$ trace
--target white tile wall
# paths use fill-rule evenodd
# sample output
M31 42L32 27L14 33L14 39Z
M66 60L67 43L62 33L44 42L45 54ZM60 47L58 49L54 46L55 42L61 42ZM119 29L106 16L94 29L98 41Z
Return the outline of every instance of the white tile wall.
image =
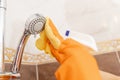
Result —
M5 45L7 47L9 47L15 49L17 48L20 38L21 37L24 30L24 25L27 18L31 15L35 13L39 13L45 15L43 16L48 16L52 18L53 21L59 30L62 31L68 28L78 32L85 33L89 34L93 36L97 42L101 41L108 40L120 37L120 26L119 28L120 22L120 1L118 0L7 0L7 5L6 20ZM36 38L35 38L32 36L31 36L25 49L26 52L36 53L40 52L34 46Z
M67 15L65 15L67 23L70 24L71 29L74 30L81 32L90 34L98 41L108 40L116 38L119 38L120 36L119 32L120 26L119 28L120 24L120 1L118 0L73 0L75 1L71 0L66 0L65 3L65 10L66 8L65 13Z
M17 49L18 44L23 33L25 26L25 22L29 16L35 13L39 13L45 16L49 16L53 21L57 27L58 28L64 25L65 24L66 24L64 16L64 0L7 0L7 6L6 19L5 40L5 46L10 48ZM35 43L36 37L35 39L32 35L29 39L25 49L26 52L37 53L40 51L35 48Z

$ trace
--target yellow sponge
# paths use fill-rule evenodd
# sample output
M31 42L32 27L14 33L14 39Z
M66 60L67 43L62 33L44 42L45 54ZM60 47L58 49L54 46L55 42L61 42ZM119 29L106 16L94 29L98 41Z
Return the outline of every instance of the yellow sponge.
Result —
M54 49L58 49L61 43L61 42L63 39L57 30L55 26L51 20L51 19L47 17L46 20L46 22L44 30L41 32L40 33L40 37L36 42L36 47L41 50L43 50L47 53L51 54L51 50L50 46L51 44Z

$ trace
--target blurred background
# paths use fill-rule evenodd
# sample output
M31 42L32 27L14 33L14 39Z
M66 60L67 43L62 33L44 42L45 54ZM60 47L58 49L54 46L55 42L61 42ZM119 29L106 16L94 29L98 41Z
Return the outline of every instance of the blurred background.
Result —
M12 56L12 55L8 53L12 53L15 54L17 48L22 35L25 28L25 23L29 16L36 13L42 14L43 16L47 17L47 16L51 18L59 31L64 37L66 30L73 31L77 33L71 35L74 36L77 38L76 34L87 34L93 37L95 41L95 43L98 43L98 47L99 53L101 50L101 53L114 51L116 47L120 49L120 45L119 47L120 41L119 42L120 34L120 10L120 1L118 0L74 0L75 1L71 0L7 0L7 6L6 19L5 38L5 46L6 48L5 53L10 56ZM42 55L44 61L44 58L49 59L49 55L44 54L44 52L39 50L35 47L35 42L37 38L39 38L39 35L36 36L38 37L33 36L30 36L30 39L29 39L25 48L25 52L29 54ZM111 42L113 41L110 40L117 40L117 45ZM114 46L114 47L112 46L113 44ZM8 58L11 59L13 58Z
M61 32L61 34L66 30L72 30L76 32L88 34L92 36L96 40L94 41L99 42L108 40L119 39L120 37L120 33L119 29L120 23L120 1L118 0L76 0L34 0L7 0L7 5L6 20L5 39L5 45L6 47L16 49L16 48L18 45L20 39L25 28L25 23L28 17L33 14L36 13L42 14L42 15L50 17L53 21L56 26ZM35 36L31 36L31 39L29 39L27 46L30 46L25 48L25 51L33 53L37 53L39 52L35 47L34 45L36 38L33 37Z
M62 36L65 36L66 29L72 32L75 32L71 34L76 38L81 38L85 36L75 36L78 34L87 34L91 36L95 41L94 43L97 44L98 52L93 52L96 54L95 57L101 70L103 70L112 73L116 75L120 75L120 67L119 69L120 63L120 30L120 0L7 0L6 22L5 33L5 60L8 62L12 61L13 57L16 52L18 45L22 35L25 28L25 23L29 16L33 14L37 13L41 14L46 17L50 17L56 26ZM53 75L55 71L59 65L58 63L51 63L52 62L57 62L54 58L47 54L44 54L44 52L39 50L35 47L35 42L39 37L39 35L36 36L36 38L33 34L28 41L26 46L25 47L23 62L24 63L32 64L32 66L24 65L21 70L23 74L24 75L29 74L26 79L25 77L27 76L23 76L24 78L23 80L38 80L36 79L30 79L30 75L31 76L35 77L37 73L35 73L36 66L34 66L37 64L44 64L44 65L37 66L40 70L39 71L39 76L44 76L39 78L41 78L41 80L53 80L55 79L50 79L52 74L53 78L54 77ZM46 63L50 63L52 64L45 64ZM89 39L87 39L88 41L89 43ZM107 54L104 53L109 53Z

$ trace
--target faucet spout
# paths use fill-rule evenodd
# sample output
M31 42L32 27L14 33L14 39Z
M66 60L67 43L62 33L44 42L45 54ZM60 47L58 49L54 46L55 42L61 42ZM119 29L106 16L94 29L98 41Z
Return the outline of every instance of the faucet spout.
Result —
M4 73L4 32L5 22L5 18L6 4L6 0L0 0L0 73Z

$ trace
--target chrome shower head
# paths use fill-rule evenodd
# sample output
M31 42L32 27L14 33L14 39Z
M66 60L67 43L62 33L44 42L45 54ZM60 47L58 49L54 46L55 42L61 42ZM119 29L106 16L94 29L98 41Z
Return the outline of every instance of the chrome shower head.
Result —
M35 14L31 16L30 16L26 22L25 25L25 29L31 34L37 34L41 32L44 28L45 22L46 22L46 18L39 14Z
M19 44L17 50L15 57L12 64L12 70L11 68L13 74L14 73L18 73L20 69L22 57L24 49L25 46L30 35L33 35L31 34L35 35L41 32L44 28L46 21L45 17L42 16L38 14L33 14L35 15L30 16L26 22L25 25L25 30Z

